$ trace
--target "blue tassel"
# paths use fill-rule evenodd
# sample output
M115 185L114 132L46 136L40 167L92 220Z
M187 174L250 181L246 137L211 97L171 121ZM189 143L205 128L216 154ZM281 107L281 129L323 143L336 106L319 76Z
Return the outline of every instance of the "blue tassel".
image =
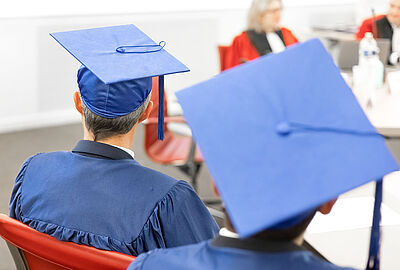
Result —
M374 211L373 222L371 230L371 234L370 245L369 255L366 270L380 270L380 237L381 233L380 229L381 213L381 208L383 188L383 181L382 179L376 182L375 198Z
M163 140L164 136L164 76L159 76L159 99L158 118L158 140Z

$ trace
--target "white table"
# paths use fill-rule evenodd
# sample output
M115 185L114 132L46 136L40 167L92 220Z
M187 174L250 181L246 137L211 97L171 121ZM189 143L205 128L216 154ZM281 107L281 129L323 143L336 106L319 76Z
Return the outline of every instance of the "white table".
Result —
M340 31L336 31L333 29L313 29L312 32L313 35L319 38L322 38L333 41L343 41L355 40L355 34L353 33L346 32Z
M330 261L342 266L349 266L362 269L365 269L367 259L369 250L370 230L372 222L372 214L374 191L374 182L366 185L345 194L340 197L331 214L326 216L316 216L309 228L310 229L306 234L306 240ZM400 269L399 250L400 252L400 172L396 172L385 177L384 182L383 204L382 211L382 224L381 267L382 270L391 270ZM370 204L365 203L366 200L370 200ZM359 205L360 202L364 204Z
M375 104L371 107L364 107L365 112L371 122L379 131L385 135L389 135L400 136L400 92L393 93L389 93L388 89L380 89L376 94Z
M366 106L366 96L364 92L360 90L353 89L353 93L357 98L364 110L364 111L371 122L378 130L381 134L388 136L396 136L400 137L400 89L390 89L386 82L381 88L376 91L373 106ZM352 74L348 72L343 72L342 75L347 83L351 86L352 82ZM387 73L391 72L395 72L400 69L387 68ZM400 88L400 86L395 86Z

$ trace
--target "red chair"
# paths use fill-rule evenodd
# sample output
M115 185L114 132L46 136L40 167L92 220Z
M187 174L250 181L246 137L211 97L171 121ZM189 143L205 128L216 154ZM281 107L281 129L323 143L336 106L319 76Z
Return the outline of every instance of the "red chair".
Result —
M165 118L164 133L164 141L157 140L158 128L158 78L154 76L151 97L153 104L153 108L145 127L145 133L144 148L146 153L151 160L156 163L166 165L173 165L190 177L193 186L197 191L197 176L203 162L202 156L200 152L196 147L195 143L191 137L178 135L169 130L167 124L172 122L179 123L185 123L183 116L173 117L169 117L168 114L166 98L164 100L164 114Z
M72 269L95 269L99 270L114 269L126 269L135 257L112 251L106 251L83 245L79 245L71 242L62 242L53 237L35 230L26 225L3 214L0 214L0 236L6 241L18 270L23 269L53 270Z
M146 123L145 130L144 148L146 153L151 160L156 163L166 165L172 165L184 173L191 179L191 183L195 191L198 192L198 184L197 180L199 172L203 163L203 158L195 142L191 136L181 136L176 134L169 130L167 124L170 123L185 123L183 116L172 117L168 117L167 102L165 97L164 102L164 141L157 140L158 128L158 80L156 76L153 80L153 84L151 96L151 100L153 101L153 109ZM215 218L219 225L223 225L223 214L220 210L221 206L221 199L203 199L211 214Z
M231 46L225 46L219 45L218 48L219 57L220 67L220 71L223 71L227 69L227 66L225 58L226 58L226 54L230 47Z

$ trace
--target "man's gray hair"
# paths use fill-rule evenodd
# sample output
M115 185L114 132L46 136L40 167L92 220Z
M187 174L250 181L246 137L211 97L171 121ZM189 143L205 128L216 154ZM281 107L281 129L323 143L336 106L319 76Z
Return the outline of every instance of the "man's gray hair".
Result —
M272 2L279 1L282 5L282 0L253 0L252 4L248 12L248 16L247 21L248 21L247 26L247 30L253 30L257 32L263 32L263 29L261 24L260 23L260 19L262 14L268 9Z
M94 141L96 141L108 138L117 135L125 134L129 132L138 121L144 112L148 105L150 100L150 94L143 104L134 111L126 115L120 117L114 118L105 118L97 115L88 109L82 101L83 116L84 116L86 128L92 133L94 137Z

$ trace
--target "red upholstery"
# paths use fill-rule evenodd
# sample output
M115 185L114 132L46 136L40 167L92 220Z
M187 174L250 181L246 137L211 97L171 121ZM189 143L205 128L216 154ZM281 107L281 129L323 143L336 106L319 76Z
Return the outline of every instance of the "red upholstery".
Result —
M145 125L145 151L150 159L157 163L166 164L181 164L185 162L188 156L191 144L191 137L178 136L167 129L167 122L182 122L182 118L168 117L167 104L166 99L164 99L164 112L165 118L164 139L163 141L157 140L157 134L158 130L157 121L153 121L158 117L158 77L153 77L153 84L151 96L154 105L152 111L149 117L150 121ZM195 160L197 162L202 162L203 160L200 152L196 149Z
M365 37L364 36L366 32L370 32L373 33L374 37L374 38L378 38L378 34L376 28L373 23L375 21L380 19L384 17L386 15L377 15L374 17L368 18L363 21L357 33L356 34L356 39L359 40L360 40Z
M220 63L220 70L223 71L236 66L255 59L260 56L257 50L254 46L249 37L246 31L240 34L234 38L231 45L227 46L218 46L219 57ZM282 27L281 30L285 46L290 46L297 43L298 41L297 39L289 29Z
M220 71L224 71L224 70L228 69L228 67L225 60L227 51L229 50L230 46L225 46L219 45L218 48L219 55L220 67Z
M99 270L104 269L126 269L135 257L112 251L106 251L83 245L79 245L71 242L62 242L53 237L35 230L26 225L3 214L0 214L0 235L4 240L20 249L25 258L28 265L28 269L52 270L67 269L95 269Z

